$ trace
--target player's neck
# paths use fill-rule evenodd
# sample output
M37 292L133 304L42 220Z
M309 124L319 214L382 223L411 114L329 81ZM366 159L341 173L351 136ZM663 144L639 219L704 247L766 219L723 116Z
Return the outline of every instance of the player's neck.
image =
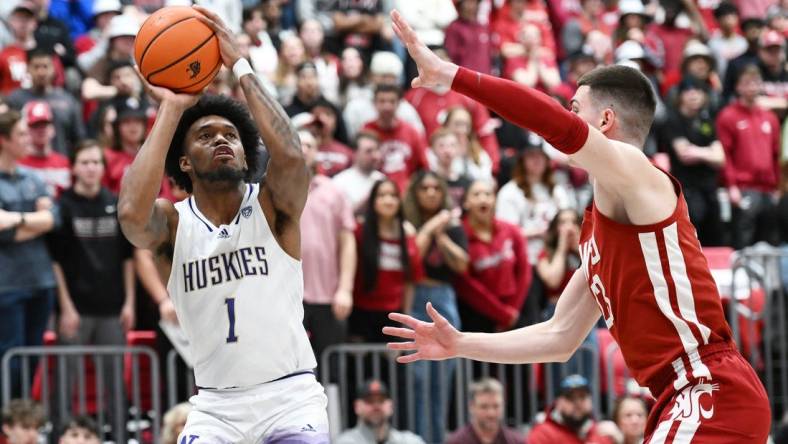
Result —
M218 226L229 223L234 219L238 212L244 195L246 191L246 184L242 182L235 184L222 184L214 183L208 184L201 182L193 181L193 194L196 205L200 211L214 226Z

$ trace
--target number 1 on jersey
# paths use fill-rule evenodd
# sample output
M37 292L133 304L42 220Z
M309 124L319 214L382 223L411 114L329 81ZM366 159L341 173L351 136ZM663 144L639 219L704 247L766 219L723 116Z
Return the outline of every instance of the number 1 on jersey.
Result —
M238 338L235 334L235 298L226 298L225 303L227 307L227 311L229 320L229 331L226 340L227 343L232 343L237 342Z

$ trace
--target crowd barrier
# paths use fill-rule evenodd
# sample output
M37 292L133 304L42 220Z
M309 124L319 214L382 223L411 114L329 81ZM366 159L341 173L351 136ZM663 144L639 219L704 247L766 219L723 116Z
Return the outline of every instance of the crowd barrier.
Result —
M160 387L158 357L152 349L142 346L43 346L12 348L4 354L0 363L2 370L2 401L5 406L13 396L40 401L53 429L46 430L47 435L54 433L72 416L88 414L95 417L100 430L104 431L110 425L115 442L127 442L131 436L139 443L152 442L160 436L161 416L160 392L156 388ZM12 380L18 376L22 393L12 394Z
M785 414L788 403L788 325L786 321L786 286L788 282L788 248L752 247L743 250L733 257L730 288L726 298L728 317L734 340L745 357L761 377L772 405L774 418L780 418Z
M340 411L338 416L338 429L342 430L353 426L353 402L358 389L367 379L381 379L388 387L395 407L391 422L397 427L409 430L416 430L417 416L429 419L438 400L428 392L435 377L443 384L438 384L440 405L444 406L442 423L450 430L467 423L468 417L468 388L471 382L486 377L493 377L503 384L506 398L505 415L508 424L515 427L522 427L530 423L545 406L551 404L556 396L560 379L572 373L583 373L589 380L592 391L594 413L599 417L602 413L602 380L600 370L600 357L595 344L583 344L572 359L566 363L534 364L494 364L463 359L439 361L433 364L437 367L437 376L431 375L429 371L419 372L416 364L398 365L395 360L397 355L387 350L384 344L341 344L328 347L321 357L320 366L320 377L324 387L335 386L339 398L336 404ZM422 392L426 401L421 409L416 408L418 390ZM423 374L423 383L416 388L417 373ZM425 420L425 429L428 434L432 432L430 422Z

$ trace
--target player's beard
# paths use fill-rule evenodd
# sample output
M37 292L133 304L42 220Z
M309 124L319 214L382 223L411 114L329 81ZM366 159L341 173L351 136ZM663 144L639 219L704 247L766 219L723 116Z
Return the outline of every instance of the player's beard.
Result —
M215 184L225 184L229 186L237 184L242 181L243 181L246 176L246 170L239 169L226 165L219 165L215 170L205 171L194 170L196 177L202 181Z

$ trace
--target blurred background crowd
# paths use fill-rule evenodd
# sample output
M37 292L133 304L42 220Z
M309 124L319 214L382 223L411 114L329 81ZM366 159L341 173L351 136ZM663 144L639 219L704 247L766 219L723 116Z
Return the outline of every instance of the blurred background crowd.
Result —
M649 158L679 179L702 246L741 249L763 241L776 247L788 243L788 137L782 138L788 110L787 44L788 2L777 0L208 0L198 1L224 18L260 80L291 117L314 175L302 221L305 324L318 357L331 345L350 342L383 343L388 311L403 311L425 320L428 300L459 329L500 332L548 319L569 277L580 264L578 241L583 212L592 199L588 176L539 137L500 118L481 105L453 91L409 88L417 68L391 30L387 13L396 7L430 48L454 63L536 88L568 106L582 75L603 64L623 64L643 71L659 98L656 120L644 150ZM133 66L133 39L147 15L163 6L192 4L190 0L3 0L0 7L0 355L13 346L40 345L46 329L62 344L126 344L128 331L156 331L159 349L170 347L157 322L177 320L152 252L134 249L121 235L115 207L123 174L138 153L158 107L145 93ZM377 442L521 442L489 424L498 424L504 391L495 380L480 380L469 389L472 423L449 439L441 426L427 434L423 417L413 434L394 439L385 419L392 408L385 384L374 380L358 391L355 413L363 430L341 442L360 442L378 432ZM588 381L581 374L561 380L557 399L528 442L640 442L647 406L640 397L620 399L613 422L594 423L586 406ZM14 425L37 426L35 405L5 405L2 430L11 437ZM224 68L204 92L245 99L231 72ZM164 176L160 197L178 201L187 195ZM416 408L430 401L438 383L433 379ZM416 369L418 384L432 368L425 363ZM596 331L585 342L596 345Z

